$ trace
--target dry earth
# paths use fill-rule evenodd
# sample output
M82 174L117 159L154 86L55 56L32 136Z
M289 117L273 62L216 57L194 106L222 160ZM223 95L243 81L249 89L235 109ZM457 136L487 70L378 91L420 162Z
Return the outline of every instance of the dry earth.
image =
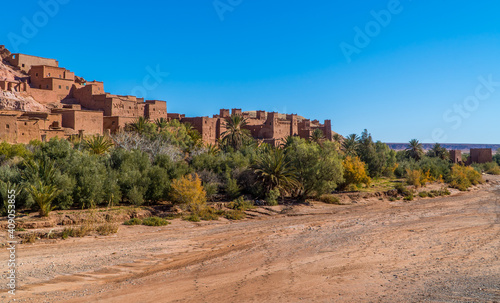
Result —
M302 205L286 209L284 214L274 214L269 210L262 209L252 218L237 222L221 221L196 223L176 220L167 227L121 226L118 234L110 237L73 238L49 244L24 244L18 247L19 285L16 302L374 302L500 302L500 194L500 177L489 177L489 184L473 191L440 198L424 199L408 202L372 199L345 206L338 206L315 203L311 206ZM12 298L2 293L1 302L13 302ZM1 262L0 268L5 274L6 262Z

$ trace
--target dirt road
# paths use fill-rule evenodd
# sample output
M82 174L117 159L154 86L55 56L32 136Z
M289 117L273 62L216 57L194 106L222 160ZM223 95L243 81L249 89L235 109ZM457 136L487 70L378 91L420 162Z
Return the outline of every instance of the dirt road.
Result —
M337 206L318 203L311 206L297 206L282 214L235 222L224 221L196 223L174 220L172 225L164 227L122 226L117 235L110 237L71 239L51 244L22 245L19 250L21 280L16 302L292 302L500 302L500 188L493 186L449 197L419 200L410 202L369 200L346 206ZM11 298L4 295L1 300L8 302Z

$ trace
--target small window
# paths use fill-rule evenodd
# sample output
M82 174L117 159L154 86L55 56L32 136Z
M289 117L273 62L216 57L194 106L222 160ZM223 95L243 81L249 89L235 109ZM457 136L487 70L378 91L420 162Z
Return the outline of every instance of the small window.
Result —
M61 85L59 85L59 89L63 88L61 86Z
M25 64L22 64L22 67L25 67Z
M112 121L112 125L115 125L115 121Z
M23 136L26 134L22 133L22 137Z
M46 88L49 89L49 85L46 85Z
M27 125L27 122L24 122L24 125Z
M66 90L69 90L69 86L66 86Z
M38 77L38 73L36 73L35 76Z
M49 78L51 75L49 72L48 74Z
M62 78L61 74L60 76L59 74L59 78Z
M39 85L39 89L42 89L42 85Z
M6 129L9 129L10 127L10 125L8 124L6 124Z

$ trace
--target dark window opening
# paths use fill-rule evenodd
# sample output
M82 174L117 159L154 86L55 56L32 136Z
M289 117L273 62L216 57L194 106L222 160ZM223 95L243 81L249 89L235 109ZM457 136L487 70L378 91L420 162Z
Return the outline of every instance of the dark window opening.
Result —
M61 85L59 85L59 89L61 89Z
M6 128L9 129L10 127L10 125L8 124L6 124Z
M22 67L25 67L25 64L22 64Z
M66 86L66 90L69 90L69 86Z

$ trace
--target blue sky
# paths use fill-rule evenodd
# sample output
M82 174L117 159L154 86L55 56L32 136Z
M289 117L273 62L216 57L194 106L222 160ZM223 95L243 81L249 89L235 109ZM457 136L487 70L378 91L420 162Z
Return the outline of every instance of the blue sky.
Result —
M358 1L275 1L253 0L111 1L40 0L23 2L22 8L0 10L0 43L17 52L59 59L60 65L87 79L104 81L106 92L144 95L149 99L167 100L168 112L178 112L193 116L210 116L222 108L259 109L299 114L312 119L332 119L333 130L343 135L359 133L366 127L375 138L387 142L406 142L413 138L426 142L459 143L500 143L498 128L500 109L500 9L499 1L424 1L420 0ZM356 44L357 27L369 39ZM347 57L342 50L347 45L356 50ZM27 22L33 25L35 33L27 31ZM160 70L160 76L155 78L150 70Z

